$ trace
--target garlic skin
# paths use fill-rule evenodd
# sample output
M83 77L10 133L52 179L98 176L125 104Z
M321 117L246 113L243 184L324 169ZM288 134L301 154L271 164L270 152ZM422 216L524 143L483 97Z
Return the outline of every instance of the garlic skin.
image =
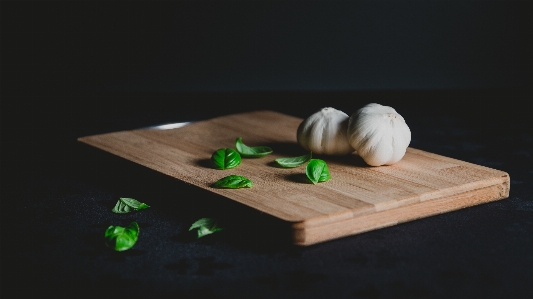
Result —
M325 107L310 116L304 120L300 124L297 130L297 141L303 148L317 154L332 155L346 155L351 153L355 150L349 143L347 137L347 130L349 117L346 113L331 107Z
M347 131L348 135L348 140L351 145L369 166L392 165L402 159L411 140L411 132L403 117L399 114L391 107L382 105L375 103L370 103L355 112L349 119L348 127Z

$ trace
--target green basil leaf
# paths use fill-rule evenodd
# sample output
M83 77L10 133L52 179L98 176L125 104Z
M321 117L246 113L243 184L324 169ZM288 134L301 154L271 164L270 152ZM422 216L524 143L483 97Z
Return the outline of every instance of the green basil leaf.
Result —
M122 214L140 210L145 209L151 207L146 204L140 202L134 199L130 198L120 198L117 202L115 206L112 210L112 212Z
M133 211L134 211L134 209L126 204L122 201L119 199L116 204L112 210L112 212L122 214L129 213Z
M251 188L253 185L252 181L247 178L243 176L234 175L230 175L223 178L214 183L213 186L217 188L227 188L231 189L244 188Z
M193 229L198 228L203 226L207 226L214 222L214 219L208 218L202 218L193 223L189 229L190 232Z
M222 170L237 167L241 162L241 157L239 153L231 148L221 148L214 152L211 157L211 161L214 167L214 168Z
M332 178L331 177L326 162L322 160L318 159L311 159L307 165L306 168L306 174L309 179L314 183L312 184L316 184L319 182L323 182L327 181Z
M131 222L128 226L124 227L118 226L110 226L106 229L105 234L105 242L107 246L112 248L117 251L122 251L127 250L134 246L138 239L140 229L137 222Z
M202 237L222 230L222 228L218 227L217 222L216 220L209 218L202 218L193 223L189 229L189 231L194 230L192 229L197 229L197 238L201 238Z
M141 203L137 209L138 210L146 209L150 207L151 206L146 205L148 204Z
M249 147L244 144L241 137L238 137L235 142L235 146L238 152L244 157L261 157L269 154L273 152L273 151L270 147L264 146Z
M281 158L275 159L275 160L279 166L286 168L292 168L297 167L302 165L310 160L312 156L312 152L308 152L310 153L301 156L295 157L285 158Z

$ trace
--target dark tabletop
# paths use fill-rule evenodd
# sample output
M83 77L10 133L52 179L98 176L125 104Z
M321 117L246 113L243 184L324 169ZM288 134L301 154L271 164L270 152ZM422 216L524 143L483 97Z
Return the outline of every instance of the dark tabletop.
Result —
M43 111L24 108L24 99L18 99L23 118L2 126L2 166L1 249L2 293L50 294L63 296L110 295L149 297L197 298L203 295L218 298L328 297L332 294L346 298L470 298L526 298L533 293L533 204L532 129L525 107L504 108L517 103L502 95L495 96L507 105L495 105L482 101L479 106L467 105L456 99L490 98L495 92L433 92L316 93L172 95L181 101L203 102L182 108L162 96L129 97L145 104L107 110L106 102L116 100L117 96L83 98L84 103L97 103L97 107L74 116L76 109L58 107L42 116ZM211 103L241 101L249 98L299 100L308 99L309 107L302 109L288 108L277 110L302 118L325 103L344 111L352 111L368 102L388 103L404 116L412 132L411 146L417 148L509 172L511 179L510 198L307 247L293 247L286 237L283 223L223 198L181 183L174 179L76 141L77 137L175 122L194 121L235 112L277 108L270 104L230 109ZM111 225L125 225L136 220L141 228L139 240L131 250L118 253L104 247L104 230ZM225 230L197 240L187 229L194 221L204 217L218 218ZM132 197L151 205L149 209L126 215L113 214L111 210L119 197ZM439 98L431 103L424 100L429 97ZM206 110L203 105L215 105Z
M301 6L297 0L279 7L266 1L250 6L225 0L227 6L204 2L185 1L184 7L120 3L113 6L48 2L2 3L1 127L0 290L2 298L51 295L57 298L507 298L533 298L533 118L527 104L532 99L531 60L522 38L530 37L523 11L532 5L470 2L403 2L406 6L360 2L349 7L344 4ZM510 197L501 200L306 247L292 246L286 236L287 223L77 141L78 137L173 123L198 121L233 113L267 109L303 118L328 105L350 114L371 101L394 107L405 119L413 135L409 146L504 171L511 177ZM377 51L386 41L354 30L371 48L360 52L366 58L342 60L345 49L359 43L350 39L351 31L321 32L313 20L329 10L324 24L342 24L389 34L395 44L403 37L415 42L419 35L429 41L412 54L409 46ZM132 249L118 253L104 246L104 231L111 225L126 225L134 220L140 225L140 237ZM218 219L223 231L198 239L188 230L192 223L203 216ZM110 212L120 197L132 197L150 205L149 209L122 215ZM319 46L301 56L297 53L315 43L309 32L320 41L335 45L337 50ZM196 26L194 35L168 29L171 24ZM238 31L247 43L228 33L251 22L255 27ZM454 44L447 43L448 28L462 38ZM416 69L402 71L406 63L396 59L401 55ZM449 15L460 23L440 25ZM189 56L176 57L165 66L161 59L174 57L171 53ZM182 42L172 42L171 32L179 33ZM487 26L492 35L481 33L476 26ZM358 12L359 21L352 25L351 12ZM318 63L314 58L327 53L328 59ZM137 43L154 43L162 47L142 46ZM259 26L268 21L274 31ZM294 17L302 9L307 17ZM489 49L477 56L475 49ZM353 71L359 65L369 71ZM135 64L136 55L146 60ZM423 50L438 48L432 55ZM372 16L384 22L381 28ZM183 18L173 19L172 11ZM220 51L209 48L218 44ZM458 47L466 52L453 52Z

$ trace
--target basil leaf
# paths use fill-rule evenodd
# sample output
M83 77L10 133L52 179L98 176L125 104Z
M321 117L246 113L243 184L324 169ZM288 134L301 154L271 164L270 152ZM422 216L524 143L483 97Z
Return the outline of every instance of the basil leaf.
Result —
M124 227L118 226L109 226L105 232L105 242L107 246L112 248L117 251L122 251L127 250L134 246L138 239L139 231L140 229L137 222L131 222L128 226Z
M146 204L140 202L132 198L120 198L117 202L115 206L112 210L112 212L122 214L140 210L145 209L151 207Z
M213 186L217 188L227 188L231 189L244 188L251 188L253 185L252 181L247 178L243 176L234 175L230 175L223 178L214 183Z
M119 199L116 204L112 210L112 212L122 214L128 213L134 211L134 209L126 204L122 201Z
M264 146L249 147L244 144L241 137L238 137L235 142L235 146L238 152L244 157L261 157L269 154L273 152L273 151L270 147Z
M312 156L312 152L308 152L310 153L301 156L295 157L285 158L281 158L275 159L275 160L279 166L286 168L292 168L297 167L302 165L310 160Z
M214 152L211 157L211 161L214 167L214 168L222 170L237 167L241 162L241 157L239 153L234 150L230 148L221 148Z
M309 179L314 183L312 184L316 184L319 182L323 182L327 181L332 178L331 177L326 162L322 160L318 159L311 159L307 165L306 168L306 174Z
M197 238L201 238L202 237L222 230L222 228L218 227L217 224L216 220L209 218L202 218L193 223L189 229L189 231L190 231L197 228Z

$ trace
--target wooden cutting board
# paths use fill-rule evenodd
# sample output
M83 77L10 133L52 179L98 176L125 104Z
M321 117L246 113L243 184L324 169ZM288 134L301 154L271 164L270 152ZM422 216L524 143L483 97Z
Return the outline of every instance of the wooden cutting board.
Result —
M404 222L509 197L509 175L505 172L408 147L405 157L401 161L391 166L370 167L355 153L344 157L314 156L326 160L332 177L329 181L314 185L305 177L305 165L289 169L276 167L274 159L302 155L306 153L296 142L296 130L302 119L272 111L256 111L223 116L190 124L181 128L166 130L146 129L116 132L79 138L80 141L238 202L291 223L293 242L299 245L308 245L398 224ZM242 137L244 143L250 146L267 145L273 149L274 153L260 158L243 158L241 165L230 170L217 170L210 167L209 160L213 152L222 147L233 147L236 137ZM212 183L230 174L242 175L252 180L255 186L248 189L218 189L210 187Z

